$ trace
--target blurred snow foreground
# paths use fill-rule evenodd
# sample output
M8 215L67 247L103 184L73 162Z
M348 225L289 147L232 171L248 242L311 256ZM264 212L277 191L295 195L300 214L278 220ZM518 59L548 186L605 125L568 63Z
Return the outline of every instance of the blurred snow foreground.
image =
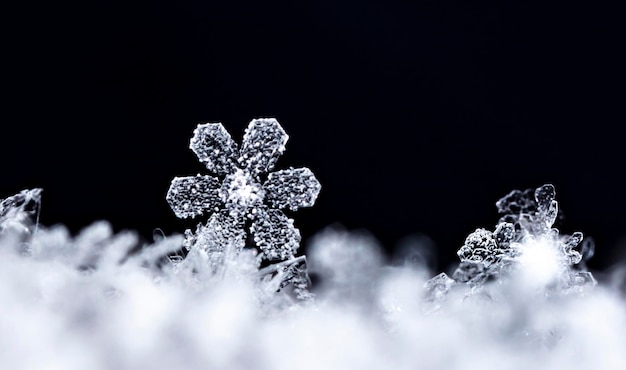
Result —
M271 171L288 138L275 119L252 120L239 148L220 123L199 124L189 146L212 174L174 178L166 197L176 216L183 218L205 216L209 219L181 235L168 235L143 246L134 232L113 233L107 221L96 222L74 237L61 225L46 227L38 223L42 189L25 190L0 202L0 369L376 369L626 369L626 303L616 288L597 283L584 261L593 255L593 245L578 232L563 236L553 225L559 212L553 185L548 184L524 191L513 191L495 203L501 216L493 230L480 228L471 233L457 252L461 262L448 274L434 275L418 257L387 264L377 240L365 232L351 232L336 227L321 231L306 245L307 256L297 254L302 237L285 212L313 205L321 186L308 168ZM416 244L408 255L418 256L423 246ZM309 274L318 277L311 286Z

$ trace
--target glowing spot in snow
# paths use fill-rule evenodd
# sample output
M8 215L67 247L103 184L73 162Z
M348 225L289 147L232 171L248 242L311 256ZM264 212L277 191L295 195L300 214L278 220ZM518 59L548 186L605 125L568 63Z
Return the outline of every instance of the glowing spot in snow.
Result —
M563 263L561 259L557 245L552 241L545 238L540 238L536 239L532 239L522 242L519 247L521 254L518 259L520 266L522 277L525 283L535 287L545 286L556 280L563 268Z

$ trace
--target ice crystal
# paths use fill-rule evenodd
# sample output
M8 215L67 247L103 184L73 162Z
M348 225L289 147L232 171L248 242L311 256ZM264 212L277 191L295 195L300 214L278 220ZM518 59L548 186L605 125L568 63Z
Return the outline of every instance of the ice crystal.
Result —
M427 300L433 301L437 302L443 298L454 284L455 280L451 279L446 273L441 273L436 276L428 280L425 284L425 288L427 295Z
M34 189L27 189L5 199L0 201L0 233L13 232L22 237L29 237L37 227L38 220L37 220L40 207L42 189L36 188Z
M246 247L247 235L251 236L255 246L260 250L262 258L273 263L294 259L301 240L300 232L283 210L295 211L302 207L309 207L313 205L322 187L309 168L290 168L270 173L279 157L284 151L288 136L276 119L269 118L253 119L246 129L240 149L221 123L198 124L190 143L190 148L207 169L218 176L200 175L174 178L167 193L166 200L178 218L193 218L204 215L210 216L207 223L198 225L195 234L187 229L185 245L188 249L199 248L210 256L210 263L214 265L222 263L227 249L233 250L235 255ZM287 269L285 275L302 283L296 277L301 275Z
M427 290L437 291L437 296L441 296L441 291L447 291L451 286L450 281L457 283L466 283L477 288L490 279L507 278L513 273L531 271L534 280L565 292L587 284L596 284L591 272L585 271L581 262L593 255L593 246L591 242L584 241L582 232L576 232L571 235L560 235L559 230L553 227L558 214L558 205L554 186L549 183L536 189L514 190L496 202L497 210L503 215L493 231L482 228L477 229L469 235L457 253L460 263L453 273L451 281L440 275L428 282Z

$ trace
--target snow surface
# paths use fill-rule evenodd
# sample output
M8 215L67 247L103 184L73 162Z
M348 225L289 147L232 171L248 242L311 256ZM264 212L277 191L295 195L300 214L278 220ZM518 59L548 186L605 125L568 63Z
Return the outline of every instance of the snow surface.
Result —
M320 231L306 246L309 273L317 278L311 299L295 299L286 289L278 292L281 278L259 275L255 252L249 249L224 260L224 268L218 271L210 270L200 250L184 258L174 258L185 237L173 234L137 249L138 237L133 231L114 234L108 222L96 222L74 237L61 225L50 227L25 223L25 216L20 228L4 229L0 238L0 366L7 369L294 369L591 369L625 369L626 358L626 301L616 287L585 283L569 290L554 290L553 277L572 267L564 265L557 252L536 252L550 243L556 248L555 239L532 240L534 244L521 243L521 262L505 277L475 285L451 281L444 293L434 297L426 287L434 273L415 258L391 265L385 262L381 247L372 235L335 227ZM414 244L412 256L420 254L421 244Z

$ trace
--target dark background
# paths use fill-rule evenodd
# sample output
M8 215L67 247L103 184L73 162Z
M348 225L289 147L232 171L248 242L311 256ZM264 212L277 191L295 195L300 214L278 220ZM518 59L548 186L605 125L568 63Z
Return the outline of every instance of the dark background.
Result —
M493 228L498 218L494 202L512 190L553 183L565 217L559 227L564 232L582 231L595 239L597 251L589 266L600 270L613 264L626 248L624 146L626 66L624 8L616 2L450 1L316 1L284 2L218 1L129 1L38 3L5 6L2 41L2 129L0 133L0 198L29 187L44 187L41 221L46 225L65 223L74 233L96 220L109 219L116 230L133 229L149 240L157 227L166 234L179 233L197 222L177 220L164 199L172 177L207 172L187 146L197 123L222 122L238 142L251 118L276 117L291 138L276 168L308 166L324 186L315 206L293 215L306 243L315 233L332 224L370 231L391 252L402 238L422 233L436 245L438 270L457 260L455 253L469 233L478 227Z

